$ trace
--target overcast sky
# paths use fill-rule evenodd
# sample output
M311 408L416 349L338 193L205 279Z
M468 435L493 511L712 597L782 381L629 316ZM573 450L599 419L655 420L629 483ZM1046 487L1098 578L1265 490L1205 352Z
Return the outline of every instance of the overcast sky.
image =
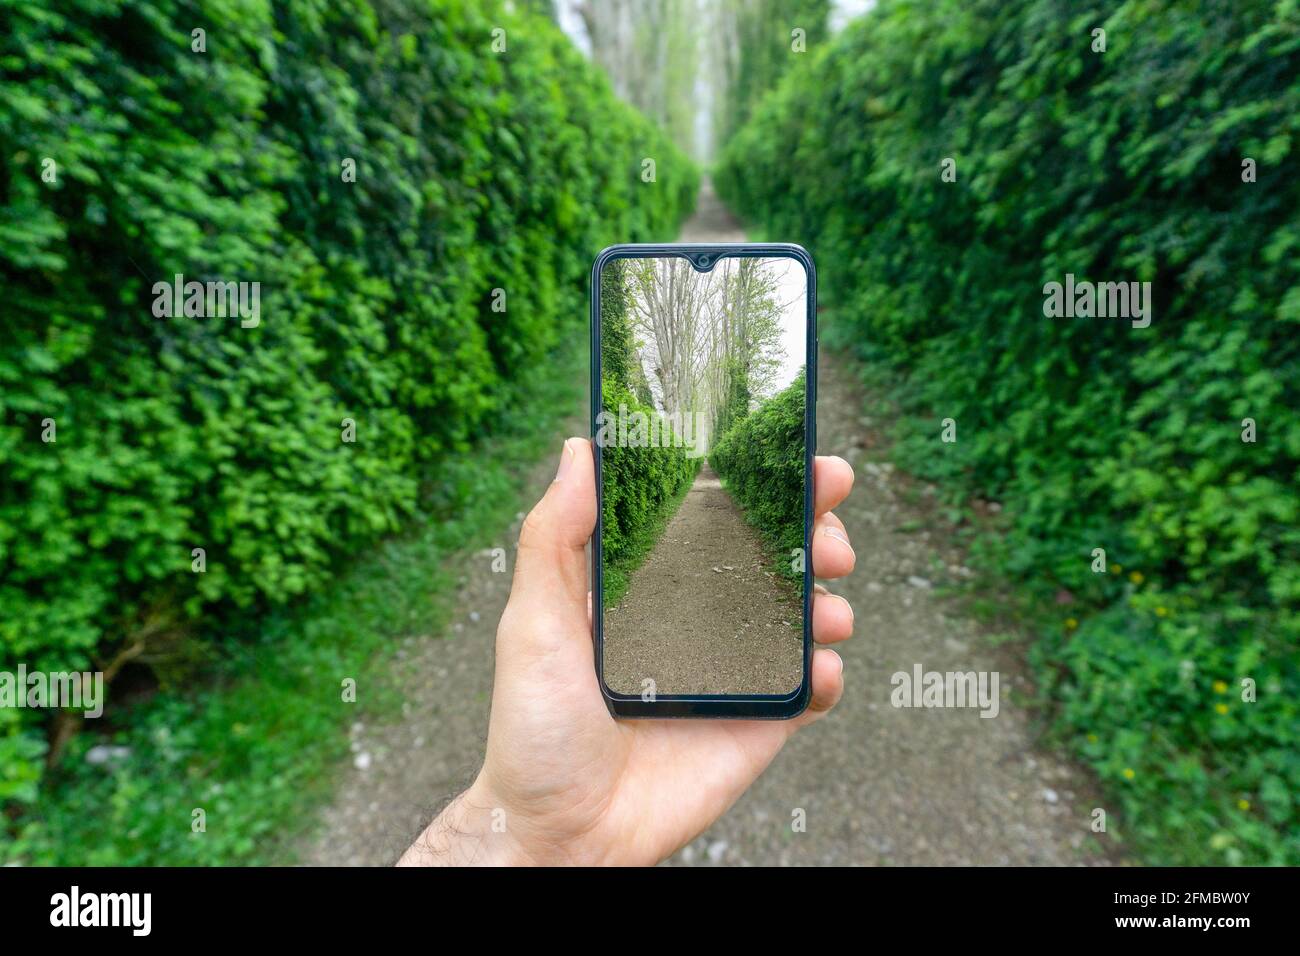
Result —
M787 258L773 258L762 260L767 268L778 278L778 300L783 306L781 322L781 344L785 353L781 367L777 374L775 391L779 391L792 381L806 361L806 301L807 283L806 272L802 264L796 260Z

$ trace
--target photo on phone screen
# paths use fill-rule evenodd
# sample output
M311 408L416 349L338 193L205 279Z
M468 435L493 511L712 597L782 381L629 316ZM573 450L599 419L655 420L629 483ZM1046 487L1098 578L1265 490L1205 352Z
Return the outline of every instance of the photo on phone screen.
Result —
M596 418L601 500L600 548L602 675L609 692L650 701L666 697L783 697L803 686L805 665L806 547L808 271L797 257L723 255L708 258L674 255L610 258L599 271L600 410Z

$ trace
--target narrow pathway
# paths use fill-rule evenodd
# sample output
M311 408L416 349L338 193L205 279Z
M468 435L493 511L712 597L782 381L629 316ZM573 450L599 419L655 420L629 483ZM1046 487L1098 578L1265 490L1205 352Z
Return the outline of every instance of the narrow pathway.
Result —
M1092 833L1086 780L1074 768L1038 749L1030 713L1023 704L1025 681L1020 664L997 653L973 622L932 587L944 576L961 577L964 564L942 535L926 530L926 518L881 450L882 421L870 407L855 367L847 360L824 352L820 355L819 451L847 457L858 472L856 491L838 511L854 540L859 562L853 577L829 585L856 607L856 637L843 647L847 693L832 717L796 737L758 782L716 825L673 858L675 864L1055 864L1095 861L1106 837ZM328 865L391 864L438 807L469 782L481 759L486 735L496 625L509 592L510 575L493 573L488 554L467 555L458 617L448 634L414 636L402 664L410 686L401 722L353 727L357 764L342 769L335 802L322 815L320 830L300 847L303 862ZM996 719L981 718L976 710L899 709L891 706L891 676L919 664L927 671L1000 671L1002 704ZM685 227L681 241L743 241L744 235L706 185L695 217ZM538 499L554 475L554 460L537 462L529 484L529 500ZM517 539L518 524L497 542L484 542L486 548ZM571 434L586 429L582 410L576 409ZM793 833L792 820L802 810L807 830Z
M712 469L706 463L643 565L633 573L628 591L618 606L607 610L605 620L605 676L612 690L641 695L645 679L653 680L657 694L789 693L799 686L802 663L802 619L798 590L771 571L761 540Z

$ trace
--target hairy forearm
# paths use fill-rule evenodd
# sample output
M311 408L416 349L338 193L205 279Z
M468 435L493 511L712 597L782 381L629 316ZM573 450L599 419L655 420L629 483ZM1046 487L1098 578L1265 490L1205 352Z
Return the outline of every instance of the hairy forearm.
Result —
M454 798L413 843L398 861L398 866L487 866L526 865L532 862L520 850L508 832L504 811L484 796L477 783L468 790Z

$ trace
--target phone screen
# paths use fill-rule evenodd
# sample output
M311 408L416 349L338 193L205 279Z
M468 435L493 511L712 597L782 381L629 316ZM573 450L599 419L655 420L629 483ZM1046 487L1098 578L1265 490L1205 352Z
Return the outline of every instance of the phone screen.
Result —
M649 701L675 697L788 697L804 685L805 611L811 578L806 559L809 272L797 257L718 254L714 256L661 255L609 258L599 272L600 409L595 421L600 468L601 514L599 541L601 670L608 692Z

